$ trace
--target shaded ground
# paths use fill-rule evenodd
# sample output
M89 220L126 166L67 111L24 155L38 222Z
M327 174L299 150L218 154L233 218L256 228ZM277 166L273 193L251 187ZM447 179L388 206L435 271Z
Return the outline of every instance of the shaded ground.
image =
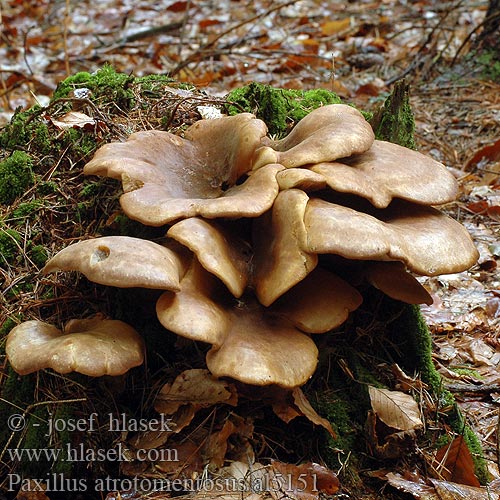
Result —
M493 478L499 478L497 433L500 384L498 377L499 350L500 299L497 260L500 250L498 175L500 156L500 84L482 79L474 57L468 59L468 35L479 27L488 2L397 2L383 1L347 2L293 1L280 4L273 2L154 2L111 1L107 2L65 2L14 1L1 3L3 29L0 44L0 111L5 122L17 106L27 107L38 101L44 105L60 80L79 71L93 71L108 61L120 71L137 75L166 72L179 80L202 85L210 95L224 95L231 89L254 80L279 86L304 89L324 87L370 111L387 95L393 82L405 75L412 84L411 100L416 119L416 136L418 147L448 165L461 181L463 193L459 201L447 207L448 212L467 225L482 253L479 265L465 274L423 281L436 298L434 306L423 309L434 333L436 364L459 401L470 424L483 440ZM64 300L81 300L70 290L62 290ZM3 275L11 286L16 274ZM145 126L154 128L159 122L148 121Z

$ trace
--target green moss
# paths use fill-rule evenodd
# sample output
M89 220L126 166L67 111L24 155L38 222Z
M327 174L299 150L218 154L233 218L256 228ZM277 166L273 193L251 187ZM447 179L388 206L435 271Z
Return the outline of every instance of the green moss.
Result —
M31 157L22 151L14 151L11 156L0 162L0 204L11 204L16 198L24 193L34 183L34 177L32 169L32 162Z
M5 126L0 134L0 146L10 151L21 146L25 146L32 140L33 130L37 127L33 120L33 117L40 113L41 107L36 105L24 112L17 110L12 118L10 123Z
M43 245L35 245L30 248L29 252L29 256L32 261L40 268L44 266L47 261L48 257L47 251Z
M0 267L3 267L8 264L13 265L19 254L20 248L22 244L22 237L17 231L5 227L0 224Z
M276 88L254 82L247 86L232 91L226 98L228 102L233 104L229 106L229 114L236 114L244 111L253 113L267 124L270 134L279 137L284 136L294 124L313 110L323 105L340 103L341 99L335 94L323 89L312 90L308 91Z
M413 114L409 100L409 85L404 79L396 83L391 94L387 98L382 106L375 113L370 122L375 133L376 139L392 142L411 149L417 149L414 138L415 130L415 123Z
M489 478L487 468L478 438L472 430L465 422L452 394L447 390L443 386L441 377L435 368L432 359L432 344L431 335L418 306L400 305L402 312L390 326L391 331L398 347L401 351L402 367L409 373L419 372L422 379L429 387L439 405L438 410L455 433L463 435L474 459L476 475L482 484L486 484ZM394 307L388 308L394 313ZM392 301L394 306L398 302Z
M115 102L118 106L128 108L133 104L133 94L129 88L130 84L134 81L134 77L123 73L117 73L110 65L106 65L92 74L87 72L81 72L67 78L58 84L53 96L52 101L69 96L71 92L77 89L88 88L92 93L89 99L96 100L104 97L106 102Z
M43 201L39 200L35 200L28 202L19 204L10 214L9 217L11 219L21 219L17 222L24 223L26 218L29 218L33 216L37 216L37 213L44 205Z
M58 190L58 184L52 181L43 181L39 183L38 183L36 187L37 194L41 196L45 196L56 193Z
M485 51L475 57L476 61L479 65L481 69L481 74L484 78L492 80L500 83L500 60L498 60L498 51Z
M458 375L467 376L473 378L477 380L483 380L484 378L478 371L470 368L448 368L452 371L458 374Z
M46 155L53 153L53 148L55 144L60 151L59 141L54 141L50 134L48 126L44 123L37 123L34 127L33 134L33 147L35 151L39 154Z
M61 139L61 144L66 148L67 146L69 156L78 162L87 162L93 154L97 148L97 143L93 135L82 129L71 128L65 131Z

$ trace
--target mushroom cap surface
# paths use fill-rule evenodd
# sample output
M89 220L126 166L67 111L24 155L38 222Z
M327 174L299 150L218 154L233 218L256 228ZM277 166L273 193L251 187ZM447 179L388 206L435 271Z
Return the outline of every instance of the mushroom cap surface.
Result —
M214 375L230 377L254 385L276 384L283 387L294 387L304 384L314 371L317 363L317 348L309 336L300 330L313 329L318 326L323 331L326 324L337 323L339 314L333 307L325 311L324 301L302 297L309 304L301 304L301 294L292 297L293 301L288 308L285 302L276 308L265 308L252 297L243 296L241 300L234 299L216 277L207 272L195 259L191 267L181 282L181 290L177 293L165 291L157 302L157 315L164 327L177 334L194 340L208 342L213 346L207 355L207 366ZM310 287L316 299L324 292L321 288L313 283ZM324 313L327 317L319 322L317 318Z
M199 121L186 130L184 139L164 131L145 131L132 134L126 142L106 144L99 149L92 160L84 168L84 174L111 177L122 181L124 192L120 200L123 209L130 218L152 226L160 226L182 218L200 215L207 218L226 217L256 217L269 208L278 192L278 186L274 174L284 167L277 165L269 165L258 175L252 175L240 185L235 184L251 167L251 156L268 129L264 123L247 112L233 117Z
M432 297L422 285L417 280L417 279L405 270L404 264L397 262L368 262L365 268L365 273L367 281L373 286L378 289L391 298L410 304L424 304L431 305L433 301Z
M213 375L220 377L230 377L245 383L255 385L268 385L273 384L287 388L291 388L303 385L309 379L316 369L318 353L317 347L309 337L283 322L277 317L262 314L261 309L258 305L255 311L250 308L246 310L240 310L229 313L231 327L221 345L213 347L207 354L207 366Z
M278 141L271 142L270 146L264 146L256 150L252 169L258 169L267 164L278 163L288 168L298 167L323 162L329 162L368 150L374 140L374 134L371 127L360 112L350 106L342 104L332 104L317 108L300 120L286 137Z
M305 213L305 225L307 233L307 251L318 253L333 253L349 259L364 260L401 261L412 271L418 274L430 276L459 272L469 268L477 261L478 253L466 229L458 222L433 208L414 204L397 199L385 210L374 210L372 215L316 198L311 198L308 203Z
M241 297L249 281L250 263L251 256L250 249L248 244L225 229L219 224L199 218L189 218L178 222L169 229L167 235L186 246L196 254L198 260L205 269L220 278L235 297Z
M437 205L452 201L456 198L458 191L458 184L454 177L442 164L423 154L388 142L376 140L367 152L342 159L342 163L321 163L311 167L312 171L323 176L328 186L337 191L355 194L367 198L376 208L386 208L394 197L426 205Z
M369 150L363 153L346 158L338 162L319 163L309 167L288 169L278 173L277 178L281 189L299 188L308 191L320 190L327 186L338 192L354 194L367 199L377 208L386 208L394 197L425 205L438 205L452 201L457 197L458 185L453 175L440 163L427 156L412 150L387 142L375 140Z
M343 324L347 319L350 313L357 309L362 303L362 296L357 290L345 281L331 272L317 266L310 274L272 304L270 311L281 313L303 332L312 333L325 333Z
M67 373L75 371L90 376L101 376L106 375L115 376L123 374L131 368L142 364L144 356L144 344L142 338L132 327L121 321L113 320L92 319L90 320L70 320L63 331L52 325L39 321L33 320L22 323L11 330L7 338L6 349L7 357L16 372L23 375L47 368L51 368L58 373Z
M185 271L183 262L179 254L166 247L144 239L122 236L109 236L89 240L85 240L66 247L48 261L43 270L44 274L60 270L65 271L80 271L91 281L105 285L124 288L135 287L158 289L178 290L180 279Z
M304 222L305 211L309 198L302 190L293 189L280 192L271 211L265 214L254 222L253 236L255 253L254 262L254 284L256 294L261 304L268 306L287 291L306 277L317 266L318 258L315 252L310 252L307 247L307 234Z

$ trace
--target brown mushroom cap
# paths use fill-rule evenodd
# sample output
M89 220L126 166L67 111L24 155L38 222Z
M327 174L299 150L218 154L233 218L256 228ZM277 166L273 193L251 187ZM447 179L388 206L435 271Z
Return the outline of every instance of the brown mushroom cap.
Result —
M147 240L123 236L110 236L78 242L65 248L48 261L42 272L48 273L60 270L67 271L80 271L90 280L97 283L124 288L131 287L138 287L158 289L178 290L180 279L185 271L184 264L179 255L168 248Z
M207 357L207 366L214 375L231 377L244 382L256 385L275 384L285 387L293 387L304 384L314 371L317 363L317 348L312 340L292 325L293 321L287 318L283 310L278 314L263 307L253 299L236 300L230 296L215 276L206 272L196 260L181 282L181 292L164 292L157 303L157 314L160 321L166 328L175 333L188 338L214 344Z
M7 357L16 372L23 375L47 368L51 368L58 373L68 373L74 371L90 376L121 375L131 368L142 364L144 355L144 347L142 338L132 327L120 321L93 319L91 320L72 320L66 325L64 332L49 324L39 321L33 320L22 323L14 328L7 337L6 349Z
M318 353L317 347L309 337L271 316L263 315L260 306L254 312L251 308L230 313L231 323L231 328L227 333L223 343L219 346L214 345L207 355L207 366L213 375L220 377L230 377L245 383L255 385L266 385L275 384L282 387L291 388L302 385L309 379L316 369Z
M253 169L258 169L267 164L276 163L282 164L287 168L299 167L305 165L332 161L366 151L372 144L374 140L374 134L371 127L360 112L350 106L342 104L331 104L316 109L300 120L287 137L258 149L255 154Z
M197 218L190 218L178 222L169 229L167 235L186 246L197 255L198 260L205 269L221 279L235 297L241 297L248 283L249 273L250 250L247 244L227 231L218 224Z
M221 286L216 278L203 269L195 258L181 282L181 289L178 293L170 292L164 292L157 302L156 307L157 316L164 327L177 334L194 340L207 342L213 344L219 344L223 341L224 331L228 329L228 319L224 305L220 303L221 293Z
M236 116L212 120L201 120L187 130L184 139L169 133L160 131L146 131L132 134L126 142L108 144L99 149L92 160L84 167L84 173L111 177L122 181L125 194L119 199L123 209L128 216L147 225L160 226L179 219L200 215L207 218L226 217L256 217L268 209L279 191L275 174L284 167L277 165L268 165L261 173L257 172L240 185L235 185L236 181L251 168L250 156L261 141L267 130L265 124L250 114L244 113Z
M304 223L304 216L308 200L307 195L302 191L293 189L280 192L276 199L271 212L265 214L254 222L254 229L253 233L255 254L254 261L254 283L256 294L261 304L268 306L295 285L304 279L317 265L318 259L316 253L307 251L307 235Z
M420 204L435 205L450 202L457 197L458 184L452 174L440 163L427 156L412 150L387 142L375 140L369 150L364 153L345 158L340 162L320 163L307 168L295 168L282 171L276 175L281 189L299 188L308 191L320 190L327 186L338 192L351 193L367 199L377 208L386 208L393 198L400 198Z
M310 199L305 212L305 225L307 233L306 249L310 252L336 254L349 259L366 260L401 261L411 270L418 274L432 276L463 271L473 265L478 257L478 253L467 231L461 224L433 208L414 204L396 199L387 209L375 211L376 217L347 207L317 199Z
M341 278L330 272L317 267L309 275L276 301L270 308L273 312L283 313L297 328L307 333L325 333L339 326L346 321L350 313L358 308L362 302L362 297L358 291Z
M416 278L407 272L403 264L399 262L370 262L366 264L365 271L366 279L371 285L380 290L385 294L394 299L402 301L409 304L424 304L431 305L433 301L432 297L427 291L416 279Z
M388 142L380 141L375 141L369 150L364 153L343 159L341 163L321 163L310 167L312 171L323 176L328 186L337 191L355 194L368 199L377 208L386 208L393 198L399 198L425 205L435 205L450 202L456 198L458 191L458 185L454 177L442 164L423 154Z

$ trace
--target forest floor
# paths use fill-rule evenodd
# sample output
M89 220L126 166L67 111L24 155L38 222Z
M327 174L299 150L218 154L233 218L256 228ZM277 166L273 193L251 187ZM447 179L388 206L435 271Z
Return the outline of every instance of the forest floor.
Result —
M488 80L481 71L485 62L469 51L486 12L487 1L457 1L453 2L377 0L346 2L326 0L295 0L286 2L221 0L217 2L122 0L63 2L16 0L0 1L2 31L0 39L0 126L8 121L16 108L27 108L36 103L46 105L58 82L79 71L94 71L109 62L118 71L139 76L154 73L167 74L180 81L191 82L212 96L223 96L232 89L254 81L279 87L303 89L326 88L365 110L373 110L387 97L394 82L405 76L411 85L411 102L416 122L417 148L444 163L460 181L461 195L457 201L445 207L447 212L467 226L481 253L477 266L465 273L421 280L434 297L434 304L422 308L433 334L435 363L469 422L482 441L492 478L499 479L500 393L500 282L497 266L500 249L500 75Z

